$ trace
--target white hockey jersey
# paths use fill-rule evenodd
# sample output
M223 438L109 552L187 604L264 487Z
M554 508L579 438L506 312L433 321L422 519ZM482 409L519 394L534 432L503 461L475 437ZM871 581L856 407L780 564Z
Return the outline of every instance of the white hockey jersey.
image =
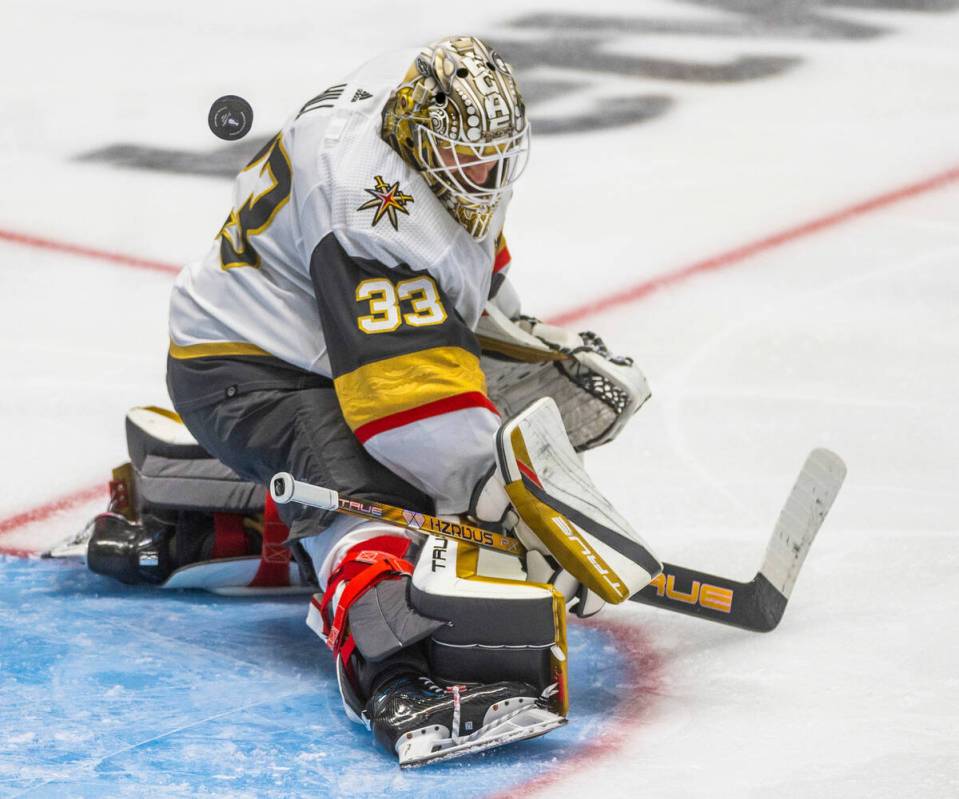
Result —
M243 356L275 359L332 379L346 421L369 452L386 466L434 498L439 514L465 511L473 485L493 464L493 437L501 420L488 398L474 332L494 280L510 259L502 235L477 242L447 211L423 180L380 136L382 107L417 55L412 51L379 57L312 99L265 145L236 179L233 209L206 257L182 270L173 289L170 308L171 358L182 359ZM509 196L501 201L490 229L501 232Z

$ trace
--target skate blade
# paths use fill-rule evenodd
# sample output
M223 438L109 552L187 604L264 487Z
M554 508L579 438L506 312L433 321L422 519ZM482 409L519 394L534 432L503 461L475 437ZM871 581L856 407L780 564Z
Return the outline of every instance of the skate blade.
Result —
M91 521L79 532L74 534L40 554L40 558L65 559L85 563L89 541L93 532L93 522Z
M515 713L500 718L468 736L453 737L440 737L429 732L418 735L413 732L412 737L405 736L396 746L400 767L410 768L470 755L490 749L543 735L567 723L567 718L538 707L518 709ZM437 728L443 732L448 734L447 728Z

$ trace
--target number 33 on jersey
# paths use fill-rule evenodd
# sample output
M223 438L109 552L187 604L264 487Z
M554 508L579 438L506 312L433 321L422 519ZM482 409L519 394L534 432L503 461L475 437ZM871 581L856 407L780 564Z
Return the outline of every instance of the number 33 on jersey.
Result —
M448 318L434 279L428 275L401 281L395 285L387 278L375 278L362 281L357 287L355 296L358 302L368 301L371 314L359 317L357 321L360 330L368 334L373 334L394 331L402 324L420 327L440 324ZM412 309L409 313L401 313L400 300L410 300Z
M237 208L232 209L219 233L221 269L226 270L245 266L260 268L260 257L255 248L251 246L250 237L260 233L270 226L276 216L289 200L292 187L292 165L283 143L283 136L281 132L274 137L258 152L237 177L237 188L249 186L250 192L245 201Z

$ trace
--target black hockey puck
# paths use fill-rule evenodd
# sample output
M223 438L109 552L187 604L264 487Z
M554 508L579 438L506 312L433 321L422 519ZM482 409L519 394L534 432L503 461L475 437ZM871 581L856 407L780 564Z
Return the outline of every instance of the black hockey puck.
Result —
M211 130L217 137L228 141L237 140L246 135L251 130L253 119L253 110L249 103L241 97L234 95L227 95L219 98L211 105L208 117L208 123Z

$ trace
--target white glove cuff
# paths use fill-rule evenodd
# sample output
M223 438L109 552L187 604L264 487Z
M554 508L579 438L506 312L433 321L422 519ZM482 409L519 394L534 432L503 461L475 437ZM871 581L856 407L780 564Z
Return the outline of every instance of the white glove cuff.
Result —
M493 467L489 473L477 483L472 495L469 514L478 521L496 524L507 530L512 529L519 519L505 490L504 481L497 467Z

